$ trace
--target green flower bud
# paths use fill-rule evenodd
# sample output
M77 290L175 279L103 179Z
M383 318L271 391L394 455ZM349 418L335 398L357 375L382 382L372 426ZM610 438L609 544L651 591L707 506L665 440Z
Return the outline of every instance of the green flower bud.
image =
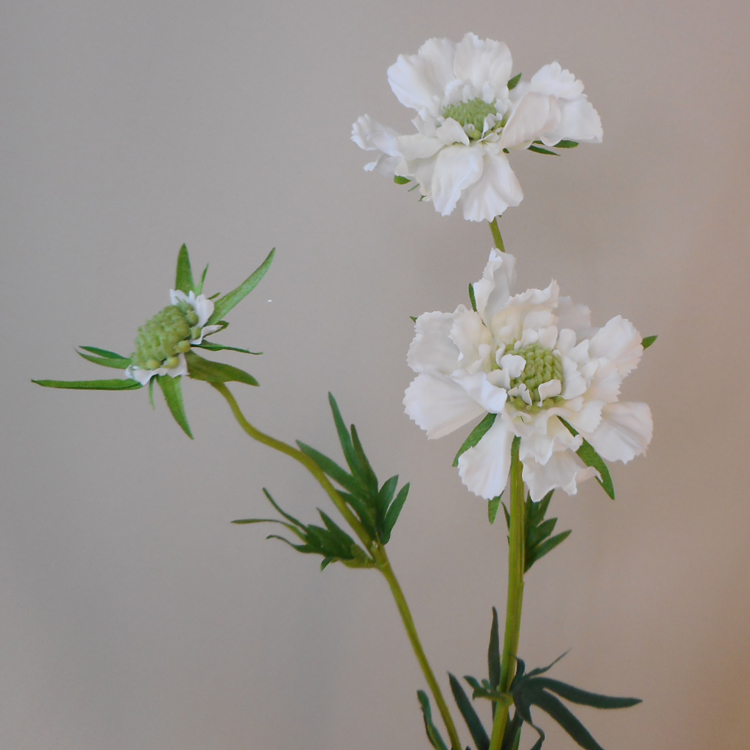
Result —
M189 339L197 336L191 336L191 327L186 313L176 306L170 305L159 312L145 324L139 328L135 343L136 350L131 358L134 364L140 368L148 370L154 370L164 366L171 368L179 364L178 354L183 353L190 348Z
M511 389L523 384L527 387L532 401L531 405L526 404L520 396L513 396L509 400L517 409L535 413L542 408L547 408L563 400L559 396L546 398L540 408L539 405L540 398L538 389L543 384L555 379L562 381L563 371L561 359L550 350L538 344L532 344L517 350L508 349L506 353L523 357L526 362L524 370L520 376L510 381Z
M444 110L443 115L446 119L450 118L456 120L467 132L470 139L477 140L482 137L485 119L489 115L498 115L496 107L492 104L486 102L479 98L467 102L463 102L448 106Z

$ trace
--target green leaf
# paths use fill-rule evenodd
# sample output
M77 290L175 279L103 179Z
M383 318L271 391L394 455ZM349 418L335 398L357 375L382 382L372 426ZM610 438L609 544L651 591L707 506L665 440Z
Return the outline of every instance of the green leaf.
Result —
M513 90L517 86L521 79L523 73L519 73L510 79L507 84L508 90Z
M186 355L189 378L212 383L239 382L258 387L258 382L253 376L241 369L227 364L207 360L191 350Z
M490 524L494 524L499 508L501 504L503 493L493 498L488 501L488 517Z
M329 391L329 402L337 432L344 456L349 467L354 475L358 467L358 462L356 454L349 431L348 431L337 403L333 396Z
M44 387L63 389L90 390L134 390L143 387L138 381L130 379L83 380L79 381L37 380L32 380L32 382Z
M345 489L354 495L359 496L366 495L366 490L356 478L349 474L331 459L310 446L301 441L297 441L298 447L316 463L320 469Z
M489 750L490 741L489 737L476 712L462 687L453 674L449 673L449 679L452 692L456 703L464 719L478 750Z
M546 692L540 691L531 698L532 704L537 706L551 716L569 735L577 744L587 750L604 750L596 741L586 728L558 698Z
M425 729L430 743L436 750L448 750L448 749L432 719L431 709L429 699L424 691L418 690L417 694L423 715L425 725Z
M409 316L412 321L412 322L416 323L417 319L418 316Z
M394 475L387 480L380 489L374 499L374 503L379 519L383 520L386 512L393 499L398 483L398 475Z
M573 531L567 530L543 542L534 548L531 554L526 553L525 572L528 572L532 565L543 557L564 541Z
M97 347L85 346L80 346L79 348L96 355L110 359L118 360L127 358L122 355L103 349Z
M83 358L89 361L102 366L118 369L125 369L133 363L130 358L121 358L117 359L110 357L105 357L95 356L76 350L76 353Z
M558 680L542 677L534 677L532 681L538 689L546 689L573 703L590 706L601 709L617 709L631 707L643 702L639 699L633 698L608 696L585 691Z
M197 345L193 345L193 348L199 348L211 351L219 351L226 350L255 355L262 355L262 352L256 352L241 348L212 343L204 340L204 342Z
M389 540L393 529L397 521L406 500L411 485L408 483L401 488L401 489L386 513L385 520L383 526L383 533L385 537L382 541L385 543Z
M410 183L411 181L410 179L402 176L395 175L394 178L394 182L399 185L402 185Z
M579 143L573 140L563 139L553 145L557 148L569 149L577 147Z
M539 146L531 145L528 148L528 150L537 153L547 155L556 155L554 156L560 155L555 152Z
M206 324L213 324L223 319L228 312L232 309L253 290L266 274L270 267L276 250L273 248L261 265L244 281L236 288L216 301L214 310Z
M208 263L202 273L200 282L196 290L196 294L199 295L203 292L204 285L208 270L209 266Z
M156 376L157 382L161 389L169 409L173 417L189 438L193 438L186 416L181 386L181 378L168 376Z
M194 284L189 256L187 248L183 243L178 255L176 272L175 289L183 292L187 294L195 289Z
M597 478L597 481L611 499L615 500L615 493L613 484L609 470L604 461L589 442L584 439L582 445L576 452L586 466L595 468L601 476L601 479ZM560 420L575 437L579 433L565 420L558 416Z
M149 393L149 399L152 410L155 410L154 391L155 378L150 378L148 387Z
M366 456L355 426L351 424L351 436L354 449L357 460L357 470L355 474L370 490L372 494L378 493L378 480Z
M488 413L472 431L459 449L452 464L454 467L458 466L458 461L461 455L471 448L475 446L488 431L494 423L497 415L493 413Z
M477 313L477 309L474 289L473 284L470 283L468 288L469 290L469 296L471 304L472 310Z
M501 661L499 641L499 626L497 610L494 606L492 609L493 614L491 630L488 651L488 662L489 682L493 688L499 687L501 676Z
M642 338L642 346L644 350L648 348L657 340L658 336L656 335L653 335Z

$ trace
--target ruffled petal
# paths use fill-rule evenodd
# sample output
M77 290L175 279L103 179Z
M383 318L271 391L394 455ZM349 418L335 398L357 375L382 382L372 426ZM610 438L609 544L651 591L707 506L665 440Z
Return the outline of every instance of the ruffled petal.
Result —
M471 221L490 221L504 212L507 208L519 205L523 198L523 192L506 156L497 143L484 148L484 163L481 178L463 192L461 199L464 218Z
M513 110L503 131L500 140L500 148L525 148L542 135L553 130L559 125L561 118L560 110L554 98L546 95L531 91L522 97Z
M470 142L468 136L460 124L452 118L448 118L436 131L436 138L445 145L460 144L468 146Z
M502 412L507 400L508 393L504 388L494 385L485 372L469 373L465 372L453 373L452 379L463 388L468 395L481 406L484 411L497 414Z
M464 485L473 493L486 499L491 499L502 493L506 486L510 467L510 455L514 434L502 418L498 417L493 425L477 444L462 454L458 462L459 474Z
M619 460L625 463L645 452L652 438L653 428L652 416L648 404L635 402L620 402L605 406L602 411L602 419L598 427L587 439L599 454L607 461Z
M397 146L397 139L401 136L398 132L375 121L367 115L359 117L352 127L351 139L361 148L366 151L373 151L378 152L378 158L364 166L366 171L376 170L387 176L393 176L398 165L402 158Z
M505 99L508 94L507 85L512 69L512 56L507 46L503 43L492 40L482 40L472 33L467 33L455 49L454 71L457 78L471 83L475 92L474 96L480 96L487 102Z
M541 135L540 138L545 145L553 146L561 140L571 140L579 142L601 143L603 138L603 130L600 117L597 111L584 95L580 99L573 101L558 101L560 112L560 122L554 129Z
M584 84L579 80L568 69L563 69L557 61L544 66L531 77L528 90L565 99L575 99L581 96L584 90Z
M474 295L478 312L486 324L490 324L495 315L507 305L515 280L515 271L516 257L509 253L502 253L494 248L491 252L481 280L473 284Z
M532 458L525 460L523 468L523 479L528 487L532 498L535 502L540 500L551 490L561 488L569 495L577 495L577 484L599 474L595 469L581 465L573 454L567 451L559 451L552 454L546 464L539 463Z
M467 147L462 145L445 147L437 156L432 177L431 196L436 209L443 215L448 215L454 210L463 190L478 181L482 174L483 166L482 150L480 146Z
M423 113L428 113L435 117L441 114L445 88L454 77L453 64L455 49L455 43L447 39L432 38L423 44L416 55L399 55L397 62L388 68L388 81L395 95L403 105Z
M491 333L484 325L479 314L462 306L452 315L452 325L449 336L458 348L460 353L457 365L467 369L478 363L485 364L480 361L488 354L492 339Z
M450 335L454 320L453 314L437 312L420 314L415 324L415 336L410 346L407 358L407 362L410 368L417 373L428 372L440 372L448 375L456 369L460 353L459 349L451 339Z
M590 310L586 305L580 304L574 304L569 296L561 296L558 300L557 317L558 315L558 328L563 329L567 328L572 330L576 333L578 340L590 337L594 332L591 327L591 314Z
M419 374L405 391L404 403L406 414L421 428L426 432L428 438L433 439L442 437L483 415L486 411L468 396L463 388L444 376L428 374Z
M617 315L612 319L591 338L589 352L592 358L603 357L613 362L622 376L624 377L636 367L640 360L643 352L642 337L631 322Z

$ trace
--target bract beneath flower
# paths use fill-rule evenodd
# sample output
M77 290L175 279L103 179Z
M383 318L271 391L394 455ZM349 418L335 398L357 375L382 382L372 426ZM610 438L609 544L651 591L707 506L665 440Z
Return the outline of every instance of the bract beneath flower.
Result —
M521 201L524 195L507 158L510 151L530 148L535 142L552 146L562 141L602 142L601 118L583 93L583 84L556 62L543 67L526 83L511 78L512 56L505 44L468 33L458 44L446 39L428 39L416 55L401 55L388 71L388 81L400 102L418 113L413 122L417 133L404 136L364 115L353 125L352 140L363 149L379 155L364 168L417 182L423 197L432 201L441 215L448 215L459 205L468 221L490 221Z
M457 461L462 482L477 495L491 500L506 489L513 438L520 438L519 457L523 463L523 478L535 501L557 487L575 495L578 483L599 473L575 455L585 439L605 461L627 461L644 452L652 437L652 418L647 404L619 401L621 382L637 365L643 352L642 337L631 323L618 315L601 328L592 328L589 309L561 296L555 280L545 289L532 289L513 295L515 257L493 250L481 280L473 285L476 311L461 305L452 313L430 312L418 317L407 363L417 374L403 398L407 414L432 438L442 437L488 413L496 415L492 425L475 445L464 452Z

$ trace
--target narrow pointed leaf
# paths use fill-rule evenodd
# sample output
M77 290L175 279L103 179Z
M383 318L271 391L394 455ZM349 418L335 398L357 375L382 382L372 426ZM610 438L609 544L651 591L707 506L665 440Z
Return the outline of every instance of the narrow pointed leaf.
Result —
M429 699L424 691L418 690L417 695L422 711L427 735L431 745L437 750L448 750L448 749L432 719L431 709Z
M143 387L138 381L130 379L107 379L103 380L59 381L60 380L32 380L32 382L44 387L64 389L97 390L134 390Z
M541 674L545 673L551 669L555 665L565 657L570 650L566 651L558 657L551 663L545 667L534 669L527 673L523 681L528 682L531 678Z
M96 347L86 346L80 346L79 348L96 355L107 358L117 360L124 359L128 359L124 356L101 348Z
M554 147L559 148L569 149L577 147L580 143L572 140L564 139L554 144Z
M258 387L258 382L253 376L241 369L227 364L207 360L191 350L186 355L189 376L193 379L205 381L211 383L239 382Z
M411 485L408 483L401 488L401 489L393 502L387 511L384 524L385 538L381 540L385 543L389 540L393 529L397 521L407 497Z
M213 324L220 320L255 288L270 268L275 252L274 248L259 267L244 281L236 288L216 301L214 310L206 324Z
M152 377L149 381L148 389L149 393L149 399L152 410L155 410L154 392L155 378Z
M609 470L604 461L589 442L584 439L582 445L576 452L581 459L587 466L595 468L599 472L601 479L597 478L597 481L611 499L615 500L615 493L613 484ZM573 435L578 435L578 432L565 420L561 418L560 420Z
M489 681L493 688L499 687L501 676L501 663L499 633L499 626L497 608L492 608L493 615L490 636L488 651L488 665Z
M203 292L203 290L209 266L207 263L202 273L200 282L196 290L196 294L199 295Z
M508 81L507 86L509 90L513 90L517 86L521 79L523 73L519 73Z
M221 351L226 350L255 355L262 355L262 352L256 352L241 348L217 344L205 341L203 343L193 346L193 348L199 348L211 351Z
M181 377L174 378L169 376L156 376L157 382L161 389L169 409L173 417L189 438L193 438L188 422L185 411L181 385Z
M560 700L550 693L541 691L534 695L533 703L552 717L569 735L577 744L587 750L604 750L596 741L584 726Z
M643 338L642 342L642 346L644 350L648 348L657 340L658 336L656 335L652 335Z
M495 497L488 501L488 519L490 524L494 524L502 499L503 493Z
M543 542L534 548L532 553L526 555L525 568L526 573L532 566L532 565L554 549L566 539L573 531L567 530Z
M184 243L179 251L177 263L175 286L175 290L180 290L186 294L195 290L190 260L187 248Z
M583 690L558 680L544 677L536 677L532 678L535 687L548 690L573 703L590 706L601 709L616 709L632 707L642 702L640 699L624 697L615 697L598 694Z
M271 495L269 491L264 487L262 490L264 494L273 507L285 518L292 523L302 529L306 528L305 524L304 524L281 508Z
M76 353L83 358L95 364L116 369L125 369L131 365L132 361L128 358L116 358L96 356L76 350Z
M366 490L357 479L349 474L331 459L310 446L301 441L297 441L298 447L306 454L313 459L320 469L344 488L353 495L360 496L366 494Z
M360 478L371 490L373 494L378 493L378 480L364 451L355 426L351 424L351 435L353 447L358 460L358 465Z
M449 673L449 679L452 692L456 703L465 721L478 750L489 750L490 741L486 731L464 690L455 676Z
M398 475L394 475L387 480L379 490L375 499L375 505L377 509L379 519L384 519L385 514L393 499L398 483Z
M473 284L470 283L468 288L469 290L469 296L471 304L472 310L477 313L476 301L474 289Z
M555 152L540 146L530 145L527 150L537 153L547 155L553 155L555 156L560 155Z
M357 458L349 431L348 431L337 403L333 395L329 392L329 402L340 443L347 463L353 474L356 471L358 464Z
M489 412L472 431L459 449L454 459L453 464L454 467L458 466L458 460L463 453L475 446L493 425L497 415Z
M523 721L519 714L516 712L513 717L506 726L506 732L501 746L501 750L517 750L519 745ZM541 747L541 738L535 747Z
M395 175L394 178L394 182L399 185L402 185L407 184L412 181L408 178L401 176Z

